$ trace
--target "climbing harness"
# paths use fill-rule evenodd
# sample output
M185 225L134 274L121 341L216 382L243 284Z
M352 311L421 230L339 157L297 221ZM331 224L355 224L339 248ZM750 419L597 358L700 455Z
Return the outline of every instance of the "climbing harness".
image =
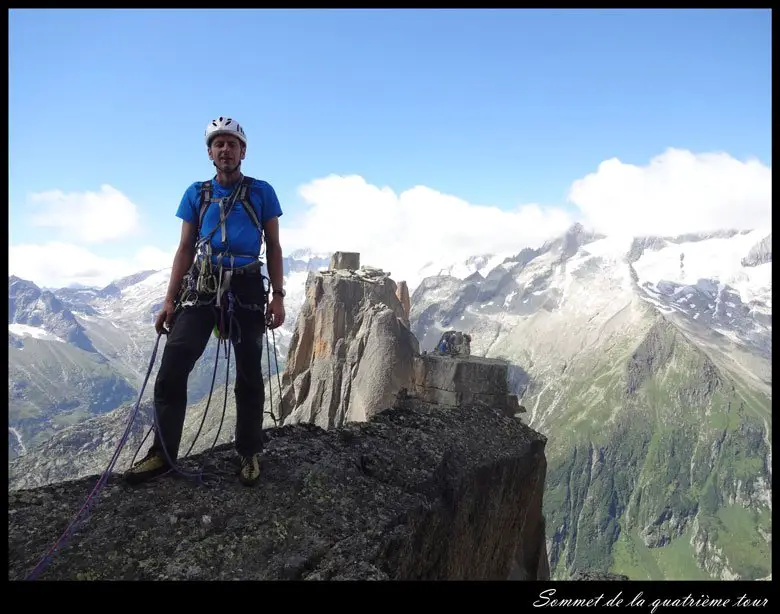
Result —
M247 191L253 179L244 176L228 198L217 200L220 207L220 224L196 243L196 258L183 280L175 310L213 303L218 310L218 320L214 333L217 340L217 349L211 384L205 409L197 432L184 457L188 457L199 437L204 426L213 393L221 343L225 343L226 361L225 387L222 414L217 432L206 456L210 458L220 436L226 411L230 364L230 345L233 339L234 306L253 311L265 309L265 305L245 304L232 292L231 283L232 276L261 271L262 261L258 256L248 256L258 259L248 265L234 268L235 255L230 256L230 269L224 270L222 262L224 253L217 254L217 271L214 270L210 240L221 225L222 231L222 243L227 246L226 219L238 199L260 233L261 247L265 248L264 233L253 207L247 197ZM94 500L109 478L128 439L155 362L160 340L164 332L160 332L157 336L147 371L135 406L122 436L108 465L74 519L25 579L34 581L49 564L56 552L60 551L79 523L89 511ZM205 485L204 476L219 474L204 472L205 460L199 471L187 471L172 460L160 434L162 448L169 470L189 478L196 478L201 485ZM202 183L199 219L199 230L207 207L212 203L211 195L212 181ZM130 467L134 465L137 456L152 431L161 433L156 408L153 412L153 422L131 460ZM271 346L268 337L268 326L264 325L264 334L266 338L270 408L273 408L273 393L271 383ZM273 352L281 401L281 385L275 336L275 330L271 329L273 340ZM270 280L260 272L263 286L263 302L266 303L270 290ZM225 311L223 301L225 295L227 300L228 336L223 336ZM263 413L270 414L275 427L278 421L272 409ZM237 342L241 343L239 326Z
M241 271L247 267L262 266L262 251L265 247L264 230L248 195L249 189L254 179L244 175L228 196L218 199L212 198L213 181L209 180L201 183L198 222L198 230L199 236L206 212L212 204L219 206L220 221L210 232L200 237L195 245L196 255L192 269L197 269L197 275L192 275L193 281L188 282L193 290L199 294L215 294L217 307L221 304L223 272ZM234 254L230 252L230 245L227 232L227 219L238 201L258 232L261 253L257 256L248 254ZM226 248L215 255L211 242L217 231L221 232L221 244ZM235 267L236 258L247 258L255 261L243 267ZM227 253L230 267L227 271L223 268Z

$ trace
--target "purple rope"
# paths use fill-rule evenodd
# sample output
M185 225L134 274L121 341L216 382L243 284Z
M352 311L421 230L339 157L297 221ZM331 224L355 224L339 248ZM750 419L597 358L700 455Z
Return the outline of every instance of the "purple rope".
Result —
M139 410L141 400L153 368L162 334L160 332L157 337L145 378L136 404L124 433L108 466L103 473L82 507L73 520L60 537L43 557L25 580L35 580L48 565L51 561L55 552L61 549L73 533L82 515L90 509L93 500L104 486L116 463L122 450L128 439L132 425ZM228 383L230 359L230 343L232 336L232 323L234 315L234 299L233 292L228 292L229 308L228 339L226 343L227 360L226 375L226 396ZM203 470L191 473L183 470L171 459L161 435L162 450L172 470L186 477L197 477L203 482ZM221 422L210 452L212 452L219 438L225 415L227 399L225 395ZM155 431L160 432L157 411L153 411ZM214 372L212 378L212 388L209 395L210 400L216 373L216 363L218 363L219 350L218 346ZM147 439L152 429L150 428L141 444ZM206 417L204 413L201 429Z
M103 473L82 507L73 520L60 537L43 557L25 580L35 580L51 561L55 552L63 545L72 534L81 516L90 508L92 501L104 486L115 465L131 431L132 424L139 410L141 400L153 368L162 332L157 337L148 369L137 402L123 435L118 444L110 463Z

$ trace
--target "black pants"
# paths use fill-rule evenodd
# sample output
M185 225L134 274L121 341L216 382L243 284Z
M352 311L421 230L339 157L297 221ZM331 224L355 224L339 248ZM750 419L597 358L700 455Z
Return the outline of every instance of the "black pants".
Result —
M187 307L177 312L165 344L161 364L154 387L154 402L158 417L159 432L156 431L152 451L162 451L163 442L171 460L177 460L187 405L187 387L189 375L211 339L220 310L213 304ZM231 340L236 370L235 392L236 408L236 452L246 456L262 451L263 441L264 387L261 364L265 318L265 310L247 310L234 303ZM242 275L232 278L231 286L238 299L245 304L266 305L267 299L260 275ZM227 293L221 298L224 305L224 335L228 332Z

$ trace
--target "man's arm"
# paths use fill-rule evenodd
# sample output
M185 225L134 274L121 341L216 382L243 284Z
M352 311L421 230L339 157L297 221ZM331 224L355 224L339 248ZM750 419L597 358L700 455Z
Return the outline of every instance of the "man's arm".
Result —
M172 269L168 289L166 296L166 301L174 302L181 288L182 279L192 265L195 253L195 245L197 230L196 225L183 220L182 225L180 240L178 247L173 260Z
M271 284L274 290L283 290L283 257L279 237L279 226L278 217L272 217L265 221L264 226L268 272Z

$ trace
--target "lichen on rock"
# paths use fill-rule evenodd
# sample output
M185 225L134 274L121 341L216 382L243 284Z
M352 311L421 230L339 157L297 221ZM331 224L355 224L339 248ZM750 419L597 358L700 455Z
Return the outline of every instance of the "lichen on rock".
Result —
M257 488L242 487L235 478L234 453L228 444L216 449L202 483L172 475L133 488L112 477L92 505L91 515L42 573L40 579L227 580L300 579L317 580L414 579L423 580L476 579L547 579L547 559L540 505L546 469L544 451L546 439L517 420L479 404L445 408L407 399L363 422L327 430L305 423L270 429L261 482ZM95 485L97 475L82 479L9 493L9 579L23 579L63 531ZM196 469L204 455L187 458L189 469Z

